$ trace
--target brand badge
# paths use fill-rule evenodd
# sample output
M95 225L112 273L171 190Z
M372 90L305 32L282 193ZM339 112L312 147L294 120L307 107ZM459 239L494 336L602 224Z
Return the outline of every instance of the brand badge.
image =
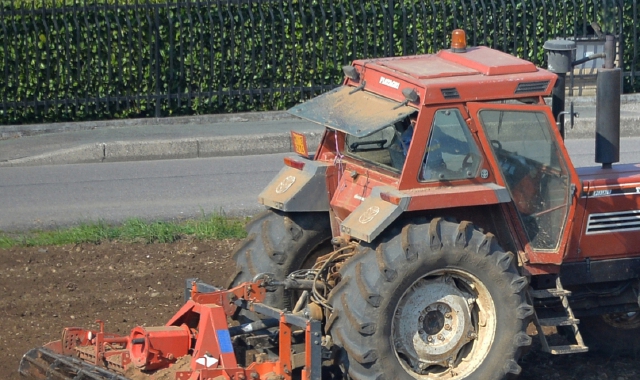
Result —
M400 83L391 79L381 76L379 82L380 84L396 89L398 89L400 85Z
M282 180L275 190L276 194L280 194L285 192L292 186L296 179L294 176L287 176L286 178Z
M597 190L593 191L593 194L592 194L594 197L599 196L605 196L610 195L612 194L612 190L608 189L609 190Z
M360 224L365 224L371 221L378 214L380 210L378 206L371 206L364 212L360 215L359 220Z

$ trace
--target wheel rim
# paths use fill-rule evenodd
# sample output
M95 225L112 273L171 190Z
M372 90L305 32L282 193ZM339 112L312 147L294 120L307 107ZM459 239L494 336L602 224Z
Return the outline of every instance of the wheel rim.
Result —
M495 309L492 297L481 281L471 274L458 270L449 269L430 273L419 279L406 289L397 303L392 324L391 342L397 358L407 372L415 378L454 377L462 378L471 373L483 362L494 339L496 326Z
M640 312L628 312L626 313L617 313L605 315L602 316L604 322L616 328L629 330L634 329L640 327Z

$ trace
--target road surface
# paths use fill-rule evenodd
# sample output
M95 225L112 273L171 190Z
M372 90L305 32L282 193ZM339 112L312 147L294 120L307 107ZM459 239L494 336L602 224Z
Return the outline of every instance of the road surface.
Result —
M246 216L258 212L262 207L257 202L257 196L282 167L282 158L288 154L269 155L111 163L0 168L0 230L9 231L70 225L81 222L103 220L110 222L119 222L132 217L167 220L193 217L203 213L222 212L232 215ZM567 140L567 146L576 166L593 166L594 144L592 139ZM640 138L626 138L621 141L621 163L640 162Z

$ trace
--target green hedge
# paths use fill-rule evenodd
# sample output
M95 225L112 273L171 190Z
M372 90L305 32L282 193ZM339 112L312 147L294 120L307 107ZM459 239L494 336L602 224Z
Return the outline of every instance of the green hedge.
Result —
M447 46L451 30L458 27L467 29L469 44L492 46L531 60L540 65L544 64L543 41L556 36L583 36L590 21L598 21L605 30L617 30L619 13L612 1L591 0L568 2L534 0L502 1L337 0L328 2L316 0L192 0L188 1L126 0L3 0L0 9L0 113L3 124L155 116L157 112L162 116L283 109L338 84L342 77L340 67L356 58L429 53ZM639 69L632 47L639 41L634 33L634 2L624 2L622 25L625 46L625 70ZM635 90L639 86L627 77L626 91Z

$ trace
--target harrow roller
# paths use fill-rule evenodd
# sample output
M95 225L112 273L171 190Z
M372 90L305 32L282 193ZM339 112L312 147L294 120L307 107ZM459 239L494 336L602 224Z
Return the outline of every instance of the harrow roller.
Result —
M22 376L27 376L38 379L55 380L127 380L127 378L74 357L56 353L48 348L40 347L28 351L23 357L20 363L19 372Z

